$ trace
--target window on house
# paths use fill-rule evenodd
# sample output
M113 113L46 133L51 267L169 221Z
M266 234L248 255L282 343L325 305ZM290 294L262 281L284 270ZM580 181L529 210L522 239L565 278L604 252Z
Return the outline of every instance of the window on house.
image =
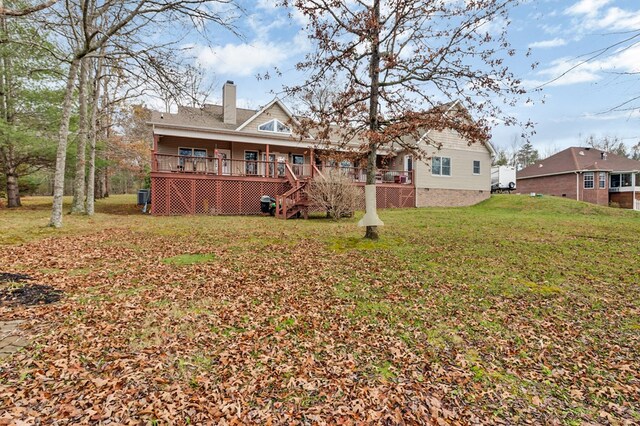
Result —
M258 129L259 131L279 133L291 134L291 129L280 121L276 119L267 122L259 126Z
M587 189L593 189L594 187L594 173L592 172L586 172L588 173L584 173L584 188Z
M621 175L619 174L611 174L610 177L610 187L613 188L618 188L620 187L621 179Z
M606 172L600 172L599 175L599 188L601 189L606 188Z
M179 147L179 160L177 166L178 170L185 171L197 171L203 169L205 165L207 154L207 150L205 149Z
M479 175L480 173L480 161L478 160L474 160L473 163L473 174L475 175Z
M205 149L189 148L179 148L179 155L181 156L196 157L206 157L207 155L207 150Z
M632 176L634 175L630 174L610 174L610 188L628 187L632 186Z
M451 158L447 157L433 157L432 162L432 175L447 176L451 176Z

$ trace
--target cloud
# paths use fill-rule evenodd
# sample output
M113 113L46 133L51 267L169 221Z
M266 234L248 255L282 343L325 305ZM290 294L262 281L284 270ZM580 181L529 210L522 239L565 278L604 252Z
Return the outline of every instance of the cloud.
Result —
M540 49L557 47L566 45L567 44L566 40L565 40L561 38L554 38L554 39L535 42L530 43L528 46L529 48Z
M260 70L262 70L279 65L289 57L289 53L286 45L277 44L270 42L259 41L249 44L245 43L239 44L234 44L230 43L223 46L215 46L211 47L199 46L195 47L196 58L199 64L206 69L209 69L219 75L240 76L246 76L254 74Z
M581 0L566 9L564 13L574 17L573 27L579 32L584 29L588 30L605 29L612 31L638 30L640 27L640 10L625 10L618 7L604 7L612 1L610 0Z
M612 0L580 0L565 10L565 14L572 15L596 15L599 9L607 5Z
M566 57L557 59L553 61L545 68L540 69L537 74L539 78L535 80L527 80L523 82L527 88L537 87L541 85L552 86L563 86L575 84L595 82L602 79L604 73L636 73L640 72L640 63L637 59L640 55L640 45L633 45L629 47L620 48L612 54L606 57L588 62L584 62L578 59Z
M626 11L616 7L612 7L607 10L605 15L594 21L589 23L591 25L595 28L606 28L612 30L638 30L640 27L640 10L636 11Z

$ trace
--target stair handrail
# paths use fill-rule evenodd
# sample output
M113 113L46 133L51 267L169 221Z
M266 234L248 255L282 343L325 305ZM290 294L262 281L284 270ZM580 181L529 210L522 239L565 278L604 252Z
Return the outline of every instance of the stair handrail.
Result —
M297 187L299 182L299 181L289 164L286 160L284 164L285 166L285 175L289 182L293 187Z
M312 167L314 171L314 174L316 174L323 180L325 180L326 179L324 175L317 166L318 165L313 164Z
M276 196L276 204L277 202L276 211L276 215L279 217L287 218L287 214L286 216L288 206L286 200L291 199L295 205L299 199L299 195L306 186L306 182L301 182L300 184L290 189L284 193L279 196Z

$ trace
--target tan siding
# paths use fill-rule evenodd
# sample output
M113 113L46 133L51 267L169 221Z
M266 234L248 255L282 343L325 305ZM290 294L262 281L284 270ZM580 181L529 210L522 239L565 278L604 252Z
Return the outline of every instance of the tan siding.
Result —
M478 143L474 143L470 144L464 139L454 130L446 130L442 131L431 131L426 136L424 140L431 144L436 144L441 143L443 148L454 149L476 152L488 152L487 148L484 144Z
M290 119L286 112L276 103L275 103L265 111L246 126L242 130L242 132L246 132L259 133L264 134L269 132L260 132L257 127L271 120L276 119L280 120L282 123L287 124Z
M444 148L438 151L433 150L429 153L435 156L451 157L451 176L432 176L431 163L430 159L420 161L415 164L416 184L417 188L459 189L464 190L483 190L490 191L491 177L491 156L487 150L481 151L472 151ZM480 160L480 175L473 174L473 160Z

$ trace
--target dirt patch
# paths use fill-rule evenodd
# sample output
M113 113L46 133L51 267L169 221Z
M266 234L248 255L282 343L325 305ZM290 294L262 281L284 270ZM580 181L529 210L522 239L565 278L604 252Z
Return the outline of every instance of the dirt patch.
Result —
M15 282L23 282L29 280L31 280L31 277L27 275L18 273L4 273L0 272L0 283Z
M63 292L47 285L25 283L25 281L31 280L30 276L24 274L8 273L0 273L0 304L11 305L19 304L24 305L33 305L53 303L59 301L62 296Z
M37 284L27 284L19 287L0 288L0 304L13 304L32 305L53 303L59 301L62 296L63 292L50 286Z

